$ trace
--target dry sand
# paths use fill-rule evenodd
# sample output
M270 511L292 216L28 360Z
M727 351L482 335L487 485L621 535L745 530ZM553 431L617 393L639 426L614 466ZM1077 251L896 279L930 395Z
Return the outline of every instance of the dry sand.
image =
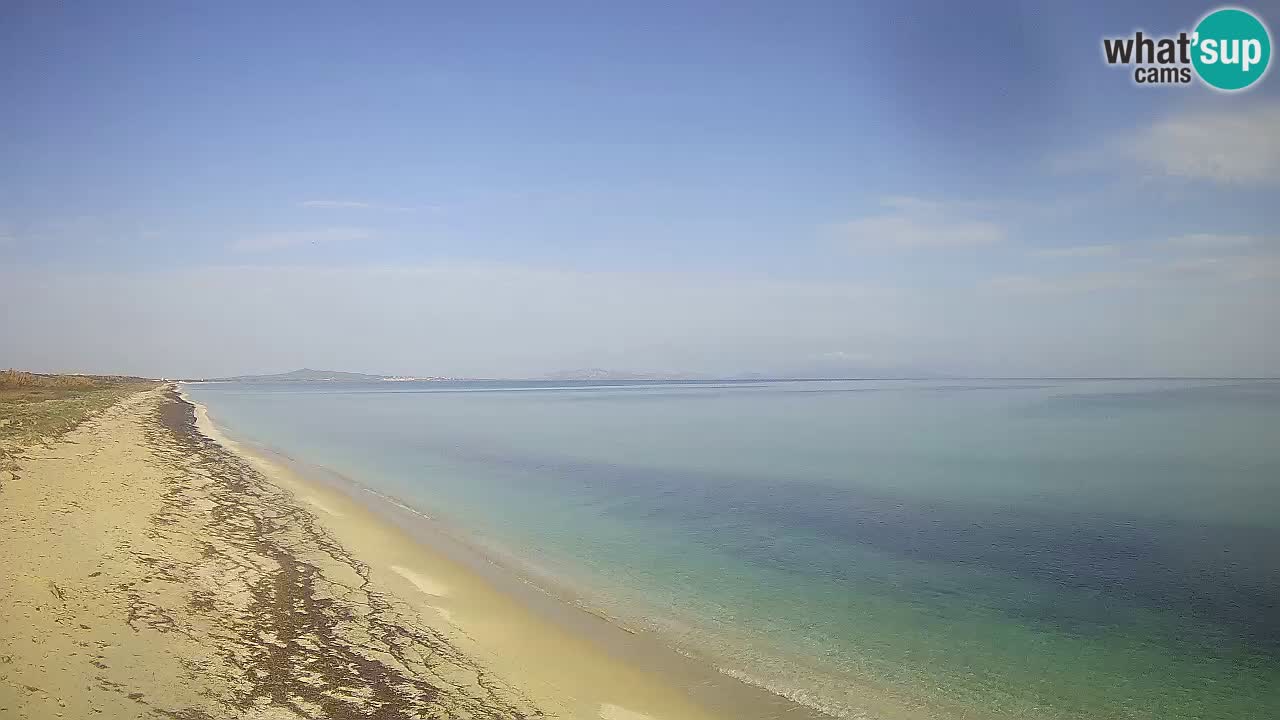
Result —
M543 620L467 568L425 546L340 491L304 481L288 469L236 446L169 387L136 394L53 442L25 449L20 476L2 480L0 498L0 717L338 718L363 717L502 718L555 717L615 720L701 720L713 716L663 679Z

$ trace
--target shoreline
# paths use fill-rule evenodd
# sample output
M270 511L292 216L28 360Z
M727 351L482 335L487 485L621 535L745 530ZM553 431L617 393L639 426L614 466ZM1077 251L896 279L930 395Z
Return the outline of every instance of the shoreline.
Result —
M555 698L567 692L578 700L565 716L614 720L709 720L713 718L777 718L823 720L832 716L724 672L710 661L677 651L649 632L629 627L595 607L573 590L530 580L503 558L475 545L440 521L391 496L366 487L349 477L229 435L212 420L206 407L183 392L179 384L178 392L195 410L198 431L252 464L258 471L312 509L319 522L358 557L367 557L375 544L384 555L390 545L392 554L371 565L376 575L404 597L419 596L422 607L446 624L473 653L540 704L563 702ZM566 651L549 660L544 648L549 642ZM370 542L370 532L380 539Z
M0 606L0 716L20 718L87 717L207 718L238 717L260 720L298 720L371 717L485 717L521 720L548 716L529 696L467 652L423 612L375 579L370 567L340 545L290 493L195 428L194 410L169 385L132 394L66 432L18 449L21 473L9 473L0 507Z

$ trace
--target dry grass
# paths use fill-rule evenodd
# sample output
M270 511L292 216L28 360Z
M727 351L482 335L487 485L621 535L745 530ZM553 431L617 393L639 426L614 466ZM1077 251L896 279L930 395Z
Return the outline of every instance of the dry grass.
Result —
M48 441L72 429L89 417L105 409L129 394L156 386L157 382L140 378L117 376L51 375L3 369L0 373L0 485L8 478L7 472L15 472L20 469L17 463L21 449L34 443Z
M45 399L57 394L102 389L109 389L132 383L149 382L141 378L121 376L59 375L34 373L10 369L0 371L0 402L15 397L29 396L36 399Z

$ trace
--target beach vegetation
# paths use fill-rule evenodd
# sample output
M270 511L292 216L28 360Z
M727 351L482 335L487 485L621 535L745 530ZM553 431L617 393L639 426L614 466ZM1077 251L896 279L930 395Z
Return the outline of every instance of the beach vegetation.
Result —
M49 441L74 428L86 419L113 405L122 398L138 391L154 387L158 382L138 377L42 374L9 369L0 371L0 487L18 473L22 449L34 443Z

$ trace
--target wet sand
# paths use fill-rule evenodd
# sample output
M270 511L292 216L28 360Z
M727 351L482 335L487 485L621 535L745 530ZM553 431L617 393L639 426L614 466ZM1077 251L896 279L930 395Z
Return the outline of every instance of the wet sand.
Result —
M711 711L668 678L541 617L462 563L431 549L347 494L302 477L221 437L204 414L169 387L136 394L56 440L24 449L21 475L8 478L0 489L0 595L0 717L335 718L375 717L516 718L557 717L614 720L697 720L738 715Z

